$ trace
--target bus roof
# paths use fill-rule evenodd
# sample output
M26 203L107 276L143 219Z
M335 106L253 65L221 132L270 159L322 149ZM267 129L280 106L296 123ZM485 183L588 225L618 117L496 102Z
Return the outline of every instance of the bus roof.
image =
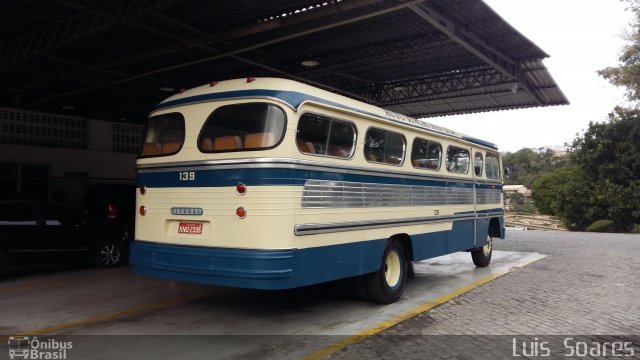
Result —
M215 82L190 89L174 95L161 102L153 112L179 106L218 100L260 98L267 98L280 102L296 111L305 103L310 102L351 111L383 120L416 128L455 138L472 143L497 150L496 144L469 136L443 127L387 110L356 100L292 80L277 78L246 78Z

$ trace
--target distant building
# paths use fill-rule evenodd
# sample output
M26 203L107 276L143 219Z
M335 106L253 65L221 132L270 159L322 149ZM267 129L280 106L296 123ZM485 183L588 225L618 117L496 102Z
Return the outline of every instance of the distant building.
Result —
M514 193L518 193L522 194L525 198L526 199L530 199L531 197L531 190L526 187L527 186L521 185L504 185L503 188L504 197L506 198L510 198Z
M526 187L527 186L521 185L504 185L503 188L504 198L506 210L512 210L511 205L511 198L513 194L518 193L522 195L526 201L531 200L531 190Z

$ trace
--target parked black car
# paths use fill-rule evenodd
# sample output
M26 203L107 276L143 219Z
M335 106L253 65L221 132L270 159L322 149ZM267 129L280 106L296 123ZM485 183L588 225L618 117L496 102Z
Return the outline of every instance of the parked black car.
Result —
M101 267L112 267L123 263L127 257L128 245L122 237L120 228L106 224L88 223L82 220L81 213L65 206L50 203L19 201L5 201L0 203L0 273L8 267L46 264L82 260L91 260Z

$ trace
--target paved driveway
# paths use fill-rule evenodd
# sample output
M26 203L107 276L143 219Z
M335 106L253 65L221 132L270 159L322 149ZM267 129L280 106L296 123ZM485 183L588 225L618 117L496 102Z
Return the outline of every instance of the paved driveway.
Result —
M384 331L331 355L332 359L382 358L387 357L413 359L436 358L511 358L526 352L538 349L538 356L546 354L545 348L550 348L551 356L563 357L573 351L574 356L582 355L585 348L588 356L602 355L606 349L610 358L631 354L630 347L634 347L633 358L640 357L640 235L523 231L508 231L506 240L496 242L496 249L501 250L542 253L548 256L525 267L515 269L510 273ZM612 355L613 347L626 345L627 349Z

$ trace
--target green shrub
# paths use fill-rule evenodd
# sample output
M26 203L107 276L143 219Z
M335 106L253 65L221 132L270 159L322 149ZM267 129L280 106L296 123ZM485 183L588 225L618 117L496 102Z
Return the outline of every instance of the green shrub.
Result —
M593 223L586 228L587 233L588 232L600 232L604 233L615 232L615 222L612 220L598 220Z

